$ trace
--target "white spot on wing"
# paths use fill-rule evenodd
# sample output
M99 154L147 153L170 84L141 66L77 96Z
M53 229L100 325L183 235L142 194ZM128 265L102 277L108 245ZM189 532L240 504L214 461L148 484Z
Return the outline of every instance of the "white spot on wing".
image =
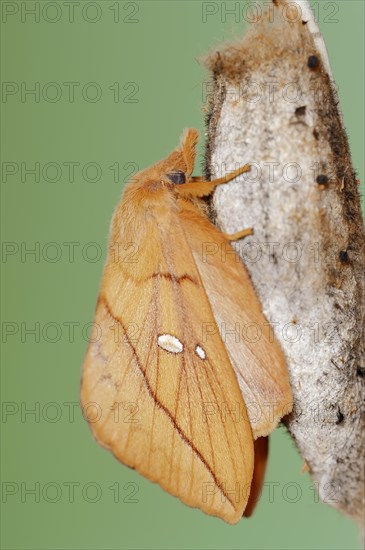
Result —
M197 345L195 349L195 353L202 359L204 360L206 358L206 354L204 349L201 346Z
M157 341L159 346L160 347L166 351L177 354L177 353L181 353L183 350L183 345L175 336L168 334L163 334L159 336Z

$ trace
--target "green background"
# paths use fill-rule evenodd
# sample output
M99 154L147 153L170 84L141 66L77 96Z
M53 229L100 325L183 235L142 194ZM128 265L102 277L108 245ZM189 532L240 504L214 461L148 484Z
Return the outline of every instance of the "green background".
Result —
M318 503L309 475L300 473L302 461L283 427L272 436L271 454L265 489L255 515L233 527L189 508L121 464L94 442L77 406L81 366L86 347L87 325L92 319L103 262L109 222L124 181L136 163L141 169L166 155L176 144L183 127L204 128L201 82L208 78L196 59L223 40L242 33L243 23L228 15L225 22L220 13L203 22L201 1L140 1L136 12L133 3L101 1L81 12L87 2L75 6L74 22L70 22L68 7L58 1L60 12L40 1L40 20L21 12L21 3L1 2L8 10L19 8L16 14L2 17L2 80L18 84L19 91L2 99L2 160L18 172L2 179L2 237L9 255L3 255L2 320L17 333L7 336L3 346L2 379L3 418L2 471L3 488L2 547L18 549L147 548L251 548L353 549L361 547L356 526L329 506ZM355 166L363 182L363 97L364 5L363 1L315 2L336 79ZM32 96L21 97L21 82L29 88L40 85L39 102ZM21 163L28 168L39 162L40 178L25 173ZM78 82L73 103L70 99L65 82ZM99 101L91 101L96 88L85 84L96 81L102 94ZM64 163L76 162L73 182ZM119 102L109 87L119 82ZM76 484L72 499L69 489L72 482ZM51 101L57 91L62 93L56 102ZM70 243L74 243L74 258L70 253ZM74 325L74 337L70 337L70 325ZM27 493L33 486L39 494ZM35 2L25 2L29 10ZM37 334L27 333L33 326ZM34 248L35 255L24 253Z

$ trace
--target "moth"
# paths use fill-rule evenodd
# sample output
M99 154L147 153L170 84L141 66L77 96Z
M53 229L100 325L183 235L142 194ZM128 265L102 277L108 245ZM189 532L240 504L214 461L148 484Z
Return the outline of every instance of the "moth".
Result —
M126 187L112 219L108 252L96 308L94 327L84 362L80 396L82 406L96 440L113 453L118 460L132 468L187 504L232 524L251 512L263 480L268 446L264 439L291 409L292 396L283 354L264 315L246 269L234 251L231 242L251 233L247 229L231 235L219 230L208 218L204 197L211 195L216 187L227 183L250 168L244 166L225 176L211 181L192 176L199 132L190 128L184 132L179 146L165 159L138 173Z

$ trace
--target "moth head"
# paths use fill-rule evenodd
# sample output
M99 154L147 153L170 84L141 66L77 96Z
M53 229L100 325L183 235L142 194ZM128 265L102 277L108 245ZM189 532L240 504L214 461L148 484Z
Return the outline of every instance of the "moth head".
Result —
M186 183L190 180L194 167L196 155L196 148L199 135L197 130L193 129L185 129L183 133L178 146L170 154L167 158L140 172L134 176L134 182L131 182L134 187L143 188L152 191L156 191L164 186L171 189L176 185L180 185Z
M199 135L197 130L193 129L185 129L181 138L179 146L175 149L172 152L165 160L160 162L158 167L161 175L161 179L168 185L179 185L188 182L194 169L196 154L196 148Z

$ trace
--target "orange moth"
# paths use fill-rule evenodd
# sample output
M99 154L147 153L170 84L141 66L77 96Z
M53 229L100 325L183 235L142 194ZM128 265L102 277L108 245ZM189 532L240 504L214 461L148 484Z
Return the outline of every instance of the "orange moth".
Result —
M291 411L292 397L283 354L264 315L245 268L229 243L250 234L248 229L232 235L221 232L208 218L204 198L212 194L217 185L225 184L249 169L247 165L224 177L209 182L192 175L195 160L198 131L190 129L184 133L180 145L165 159L138 173L126 187L112 219L108 254L96 308L94 328L84 362L81 389L81 404L96 440L112 452L117 458L189 505L234 524L244 515L250 515L262 485L267 455L267 440L257 438L268 435L277 425L283 415Z

